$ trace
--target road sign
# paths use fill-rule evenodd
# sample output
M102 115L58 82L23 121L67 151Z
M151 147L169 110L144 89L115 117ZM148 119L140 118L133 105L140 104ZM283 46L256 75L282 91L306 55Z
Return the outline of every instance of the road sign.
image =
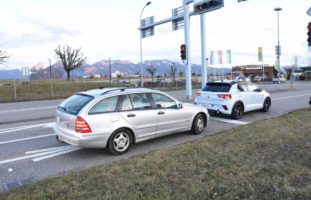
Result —
M258 50L258 61L261 62L263 61L263 54L262 47L259 47Z
M307 12L308 15L311 16L311 6Z
M154 35L154 26L149 26L149 27L142 29L141 30L141 38L144 38L149 37ZM154 17L152 16L153 17L149 17L145 19L142 19L141 21L141 27L147 26L153 24L154 22Z
M183 12L183 7L179 7L172 10L172 19L175 19L173 20L172 21L172 30L174 31L182 29L184 27ZM176 18L180 16L182 18Z

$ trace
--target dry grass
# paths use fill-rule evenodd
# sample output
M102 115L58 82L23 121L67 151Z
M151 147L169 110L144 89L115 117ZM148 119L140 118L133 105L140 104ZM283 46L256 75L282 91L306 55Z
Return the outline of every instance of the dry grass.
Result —
M247 125L204 139L167 149L158 150L154 152L109 164L99 166L78 172L71 173L66 176L53 178L41 181L35 184L26 186L7 193L0 194L0 199L19 199L23 200L30 199L165 199L278 199L311 199L311 109L298 111L284 116Z

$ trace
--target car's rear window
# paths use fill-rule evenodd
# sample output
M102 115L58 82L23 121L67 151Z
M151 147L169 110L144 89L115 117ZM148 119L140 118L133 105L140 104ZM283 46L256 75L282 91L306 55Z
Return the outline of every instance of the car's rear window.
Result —
M223 83L207 83L205 87L201 90L203 91L210 92L229 92L231 87L231 84Z
M94 97L86 95L78 94L77 94L68 98L61 103L58 107L58 109L64 112L74 115L78 115L78 114L82 108L94 98Z

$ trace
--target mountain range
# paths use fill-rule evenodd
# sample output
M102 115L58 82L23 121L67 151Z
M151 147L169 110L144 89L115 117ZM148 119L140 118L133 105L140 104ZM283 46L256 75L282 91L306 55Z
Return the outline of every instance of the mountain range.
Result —
M179 63L174 62L169 60L149 60L144 62L143 61L144 69L144 75L150 75L147 70L149 68L152 66L156 68L155 76L163 76L165 73L168 77L171 73L171 66L175 66L177 75L181 72L185 73L185 66ZM90 76L99 74L103 76L108 76L109 72L109 60L102 60L92 64L86 64L72 72L72 77L77 78L85 76ZM130 61L124 60L110 60L111 70L112 74L117 71L124 74L133 75L140 73L141 65L138 63L134 63ZM30 78L45 78L49 77L50 69L49 67L38 67L38 64L30 68ZM0 79L22 79L22 74L21 70L16 69L12 70L6 70L2 69L0 72ZM51 66L52 70L51 70L53 78L65 78L66 74L61 63L62 62L57 62ZM216 72L218 74L227 73L231 72L231 68L209 68L207 73L211 74ZM192 73L201 74L201 66L194 64L192 66Z

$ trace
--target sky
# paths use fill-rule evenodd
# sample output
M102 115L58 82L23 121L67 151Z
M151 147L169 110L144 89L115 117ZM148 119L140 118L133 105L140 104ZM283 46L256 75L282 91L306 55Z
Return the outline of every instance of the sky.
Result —
M11 56L5 64L8 68L15 68L23 66L33 66L39 63L48 64L51 58L53 63L57 61L54 50L58 45L68 45L75 48L81 47L83 52L87 57L87 63L92 64L103 59L122 60L129 60L136 63L140 61L140 52L139 43L140 39L139 24L140 13L147 0L125 0L119 1L95 0L0 0L0 49L7 51ZM280 16L280 41L282 48L281 65L294 65L294 56L298 56L298 65L306 65L311 59L311 54L307 46L307 26L311 19L306 13L311 4L311 0L250 0L240 3L236 0L224 0L224 8L205 14L206 22L207 58L210 51L214 51L232 49L232 65L258 64L258 47L262 47L264 64L275 64L275 47L277 43L277 14L274 10L275 7L281 7ZM171 22L163 25L155 27L155 36L143 39L143 60L169 59L180 63L180 45L184 43L184 30L172 31ZM143 18L154 16L156 21L170 18L172 9L182 6L182 0L150 0L153 2L144 10ZM191 16L190 25L191 56L193 63L199 64L201 59L200 40L200 16ZM190 10L194 9L191 3Z

